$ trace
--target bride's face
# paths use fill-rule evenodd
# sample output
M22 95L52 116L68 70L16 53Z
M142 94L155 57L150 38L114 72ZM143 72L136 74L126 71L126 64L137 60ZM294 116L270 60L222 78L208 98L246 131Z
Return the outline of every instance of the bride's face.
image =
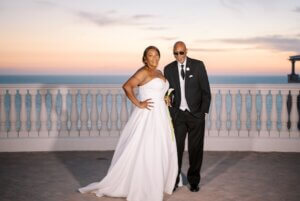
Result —
M150 68L156 68L158 65L160 57L158 53L155 49L151 49L147 52L145 60L146 65Z

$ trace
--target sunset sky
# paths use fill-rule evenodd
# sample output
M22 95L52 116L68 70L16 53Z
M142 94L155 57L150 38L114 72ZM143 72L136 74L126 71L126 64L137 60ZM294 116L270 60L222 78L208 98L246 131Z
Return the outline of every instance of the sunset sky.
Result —
M0 75L15 74L76 74L131 74L138 68L142 66L142 54L147 45L156 45L161 51L160 69L173 60L172 49L174 42L181 40L187 43L189 57L203 60L210 75L229 75L233 74L252 75L285 75L290 73L290 67L289 56L300 54L300 0L154 0L148 1L136 0L0 0ZM300 61L296 65L296 73L300 71Z

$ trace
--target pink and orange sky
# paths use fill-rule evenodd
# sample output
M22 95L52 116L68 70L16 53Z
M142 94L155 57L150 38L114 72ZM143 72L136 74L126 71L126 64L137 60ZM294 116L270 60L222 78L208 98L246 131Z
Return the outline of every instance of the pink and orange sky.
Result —
M204 61L209 74L275 75L285 75L290 73L290 67L289 56L300 54L300 0L213 0L209 1L199 0L154 0L150 1L134 0L115 0L111 1L99 0L0 0L0 75L15 74L100 74L131 74L142 65L141 57L144 50L148 45L156 45L161 51L160 69L169 62L173 61L172 46L178 40L186 41L188 49L188 56L199 59ZM296 72L299 73L300 64L296 64Z

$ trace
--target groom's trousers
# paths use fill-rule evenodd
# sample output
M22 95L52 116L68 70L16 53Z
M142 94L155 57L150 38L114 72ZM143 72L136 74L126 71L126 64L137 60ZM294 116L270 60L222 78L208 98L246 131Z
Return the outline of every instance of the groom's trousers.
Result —
M173 123L174 127L177 147L178 157L178 176L176 182L176 186L179 182L179 176L181 171L183 154L185 146L186 135L188 135L188 146L189 164L189 168L187 174L187 178L190 185L198 185L201 179L200 172L201 167L203 158L203 147L205 122L205 118L204 114L200 119L194 116L188 111L177 110L178 113Z

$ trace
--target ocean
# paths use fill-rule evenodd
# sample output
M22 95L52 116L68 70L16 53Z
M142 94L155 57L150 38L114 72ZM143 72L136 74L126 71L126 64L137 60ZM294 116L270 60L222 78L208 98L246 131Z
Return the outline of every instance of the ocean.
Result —
M0 84L121 84L125 82L131 75L0 75ZM284 84L288 83L287 79L287 75L280 76L276 75L272 75L256 76L252 75L248 76L244 75L213 75L208 77L211 84Z

